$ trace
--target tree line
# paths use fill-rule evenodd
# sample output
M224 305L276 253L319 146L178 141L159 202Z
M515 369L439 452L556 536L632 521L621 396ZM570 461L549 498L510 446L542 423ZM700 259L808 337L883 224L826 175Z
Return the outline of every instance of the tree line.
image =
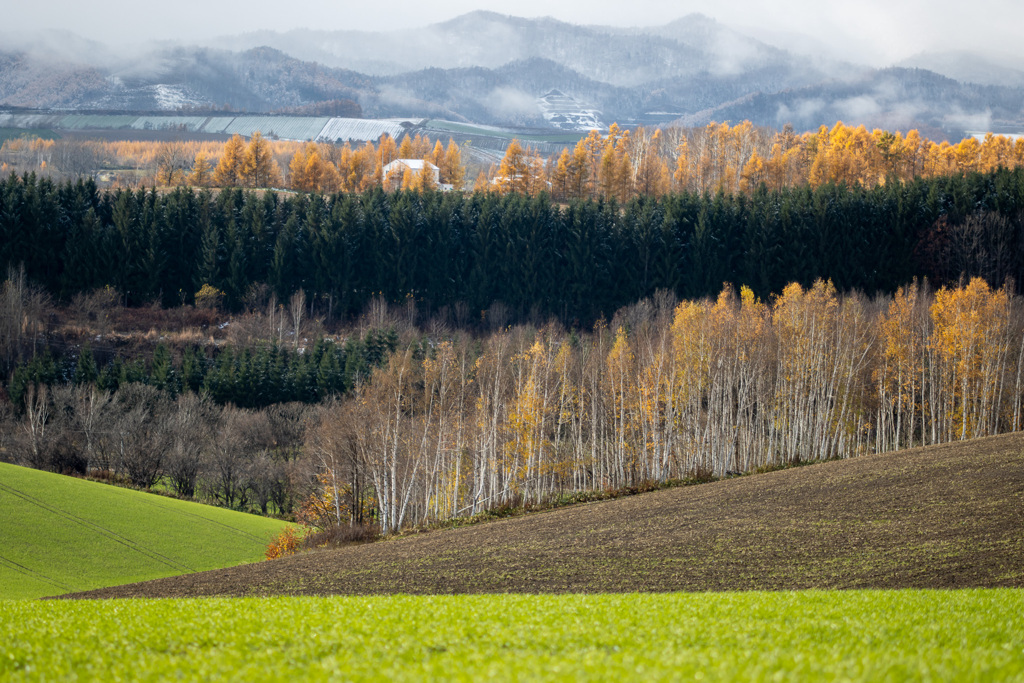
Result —
M357 145L274 140L257 132L247 141L237 134L225 142L175 141L162 142L11 139L0 145L0 171L75 178L106 169L114 185L136 187L142 184L161 186L287 188L308 193L364 192L372 188L430 190L435 184L432 173L384 172L389 162L399 159L423 159L438 167L441 183L462 191L476 175L471 187L477 191L534 194L549 192L558 201L605 198L624 202L636 196L660 196L673 192L753 192L762 184L770 190L833 183L870 187L884 183L1024 166L1024 141L990 133L980 140L972 136L955 143L929 140L914 129L905 133L837 124L799 135L789 125L780 130L755 126L746 120L738 124L713 123L698 128L625 129L613 124L607 133L590 132L578 142L547 158L515 139L508 144L501 163L484 169L464 162L461 148L451 138L446 145L419 134L406 134L396 140L385 134L377 141Z
M463 190L466 171L459 145L450 139L446 145L419 134L402 136L399 143L385 133L376 143L368 142L358 145L272 139L257 131L247 140L236 134L224 142L188 140L166 141L107 141L71 138L56 140L36 138L11 138L0 144L0 171L2 175L31 173L52 178L104 177L115 187L170 187L179 186L227 188L286 188L306 192L362 192L374 187L388 189L437 189L431 173L385 173L384 168L395 159L423 159L438 167L441 182L457 190Z
M95 384L28 385L22 415L13 414L8 403L0 404L0 445L5 461L69 475L89 476L118 484L163 491L185 499L196 499L225 507L265 514L289 515L308 495L316 474L302 456L305 429L316 409L298 403L278 404L257 410L218 405L207 394L188 391L176 397L151 385L131 382L113 391L99 389Z
M96 381L25 384L19 412L11 402L0 402L0 443L6 460L62 472L90 473L144 487L159 486L231 507L295 514L319 528L374 523L386 532L509 506L690 478L707 479L796 463L848 457L1016 431L1024 427L1024 300L1006 287L997 289L978 278L936 290L916 281L889 295L840 294L831 282L791 283L765 301L747 287L725 287L716 297L679 301L667 290L622 309L587 332L558 324L506 326L485 335L408 330L344 393L312 405L292 402L247 408L221 402L212 383L193 391L184 366L153 358L146 376L111 389Z
M193 189L100 191L89 179L58 184L41 176L9 176L0 188L0 268L24 266L27 278L61 301L110 285L128 306L157 302L168 307L193 303L205 284L223 293L223 306L238 311L254 287L266 286L282 302L304 289L312 311L332 320L360 312L374 296L396 303L411 301L426 314L447 310L461 323L557 319L582 326L663 288L684 299L712 295L725 282L745 283L761 298L780 291L788 283L830 279L841 291L893 292L917 275L939 286L977 275L996 287L1011 277L1020 287L1024 252L1024 170L999 170L863 187L835 184L769 190L763 184L751 193L683 193L618 202L613 198L556 203L547 192L537 196L370 190L362 194L292 194L258 191Z
M584 334L549 325L540 329L520 327L494 333L477 345L457 338L438 343L425 359L400 348L352 397L325 414L307 433L307 454L320 468L319 492L304 504L305 515L321 528L373 519L386 531L474 514L491 508L544 502L563 496L690 478L724 477L768 467L841 458L1021 430L1024 387L1024 300L975 278L968 283L934 292L915 282L891 297L840 296L830 282L817 281L807 289L794 282L769 301L759 300L749 288L726 287L717 297L679 303L667 292L619 311L611 323Z
M539 153L513 139L499 167L479 176L474 189L533 194L548 190L556 199L613 198L624 201L638 195L660 196L672 192L752 192L762 184L770 190L806 185L816 187L831 182L868 187L884 183L1024 166L1024 141L988 134L981 140L971 136L955 144L931 141L912 129L906 133L847 126L840 121L831 128L822 126L818 131L798 134L789 126L779 130L755 126L748 121L733 126L711 122L705 128L623 129L614 123L606 135L593 130L573 147L545 160Z

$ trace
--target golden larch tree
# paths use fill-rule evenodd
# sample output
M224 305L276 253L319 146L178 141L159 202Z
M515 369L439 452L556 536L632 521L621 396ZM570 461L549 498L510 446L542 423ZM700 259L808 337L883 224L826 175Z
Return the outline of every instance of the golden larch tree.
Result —
M213 176L213 184L219 187L232 187L241 184L243 159L245 155L245 143L241 135L236 134L230 138L226 144Z
M270 145L260 132L256 131L253 135L244 153L240 170L240 178L245 186L256 188L269 187L281 184L281 179L279 167L274 159Z

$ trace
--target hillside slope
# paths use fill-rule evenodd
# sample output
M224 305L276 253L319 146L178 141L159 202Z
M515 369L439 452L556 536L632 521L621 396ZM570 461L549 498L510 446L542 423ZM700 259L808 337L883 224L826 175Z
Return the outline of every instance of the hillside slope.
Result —
M682 126L705 125L711 121L739 121L747 119L763 125L790 123L798 130L814 129L819 121L840 121L853 126L879 127L890 130L917 127L922 134L940 139L945 135L954 142L966 136L966 130L1018 130L1021 124L1021 89L1017 88L960 83L930 71L894 67L870 72L855 78L774 92L757 92L679 119Z
M89 597L376 593L703 591L764 589L1024 587L1024 435L1018 434L804 467L574 507L499 522L298 556L276 561L101 590Z
M262 558L268 540L282 528L284 522L0 463L0 599L40 597L252 562Z

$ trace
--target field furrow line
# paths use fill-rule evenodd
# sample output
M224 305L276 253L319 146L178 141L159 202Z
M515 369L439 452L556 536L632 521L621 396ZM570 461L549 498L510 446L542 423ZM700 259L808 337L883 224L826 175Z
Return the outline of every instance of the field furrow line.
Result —
M0 556L0 563L7 566L15 571L46 582L61 589L69 592L75 590L74 587L64 584L41 573L26 566L16 562L6 557Z
M194 573L195 569L153 550L141 546L131 539L122 536L111 530L40 500L30 495L1 482L0 491L5 491L29 503L68 520L79 524L91 530L99 533L155 561L177 570L183 569Z
M171 513L193 518L208 523L216 525L257 541L264 542L266 539L233 526L190 512L167 507L148 500L140 500L138 502L155 507L166 513Z

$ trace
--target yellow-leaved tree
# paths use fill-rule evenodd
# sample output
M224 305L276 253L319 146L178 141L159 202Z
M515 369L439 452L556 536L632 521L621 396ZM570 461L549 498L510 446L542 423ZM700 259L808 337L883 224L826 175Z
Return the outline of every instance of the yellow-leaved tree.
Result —
M529 168L527 154L515 137L509 144L499 167L496 183L500 191L504 193L526 193L528 184L528 176Z
M243 159L245 155L245 143L241 135L235 134L225 144L224 149L213 175L213 184L219 187L232 187L240 184Z
M269 144L257 130L253 135L244 153L239 173L240 179L245 186L255 188L273 187L282 184L280 170L274 158Z
M200 187L204 187L210 184L212 177L213 167L204 152L201 152L196 155L194 162L193 167L189 176L189 183L194 186Z
M436 162L440 169L440 179L442 183L450 184L456 190L463 190L465 183L465 168L462 163L460 147L450 138L440 163Z
M994 291L982 278L972 278L966 287L939 290L931 307L934 330L930 341L939 370L936 396L938 441L981 437L997 433L1000 419L999 406L1003 401L1003 393L1009 384L1007 356L1011 345L1010 312L1010 297L1005 288Z

